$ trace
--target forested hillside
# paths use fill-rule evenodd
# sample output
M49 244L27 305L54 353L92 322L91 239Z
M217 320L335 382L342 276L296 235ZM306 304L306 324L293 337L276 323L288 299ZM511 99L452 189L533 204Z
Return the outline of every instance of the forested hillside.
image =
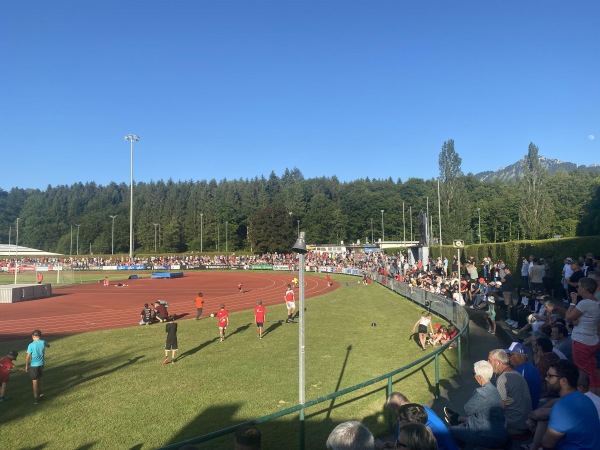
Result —
M135 251L152 252L155 246L159 252L205 251L268 250L284 250L293 244L298 227L306 232L308 243L329 243L379 240L382 236L382 213L385 240L417 239L418 213L430 209L435 239L439 234L437 179L379 180L363 179L342 183L336 177L305 179L297 168L278 176L272 172L269 178L211 181L161 181L134 184L134 211ZM600 175L586 170L543 175L543 209L526 217L536 205L531 203L533 194L526 178L510 183L478 181L473 175L462 175L458 158L458 169L441 177L443 242L448 243L454 238L477 243L480 217L482 242L499 242L514 239L600 234ZM0 239L1 243L15 242L16 221L19 217L19 244L65 254L76 251L77 228L79 224L79 254L89 254L90 244L93 254L111 254L111 220L114 215L114 253L127 253L129 249L129 186L125 184L96 185L79 183L69 186L48 187L44 190L26 190L15 188L7 192L0 189Z

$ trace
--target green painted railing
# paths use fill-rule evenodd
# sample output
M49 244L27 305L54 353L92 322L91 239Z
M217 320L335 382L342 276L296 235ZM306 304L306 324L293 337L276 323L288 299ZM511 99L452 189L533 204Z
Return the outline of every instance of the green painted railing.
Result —
M439 363L439 356L449 347L455 343L458 351L458 373L462 371L463 338L465 338L468 354L469 320L467 312L453 301L380 275L373 274L372 277L375 281L427 309L433 313L455 324L459 330L458 335L448 343L428 354L408 364L390 372L341 390L307 401L302 405L297 405L253 420L238 424L187 440L165 446L161 450L176 450L184 446L205 443L233 433L241 426L251 426L270 421L295 413L299 413L300 426L299 435L299 450L305 450L304 421L304 415L306 409L324 402L340 397L382 381L387 380L386 398L392 393L393 377L405 371L430 360L434 360L435 386L435 397L438 398L440 394Z

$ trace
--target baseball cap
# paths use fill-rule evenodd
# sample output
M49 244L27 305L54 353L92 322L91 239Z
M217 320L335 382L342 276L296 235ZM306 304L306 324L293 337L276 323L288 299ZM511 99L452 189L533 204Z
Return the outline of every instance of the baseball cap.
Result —
M18 352L14 350L13 350L9 353L9 357L10 356L14 359L16 359L18 355Z
M487 302L488 301L490 303L495 303L495 297L493 296L488 296Z
M481 283L483 283L485 281L484 278L480 278L477 280Z
M567 257L566 260L567 262L571 263L572 262L572 258L571 257Z
M525 346L521 343L517 342L513 342L509 348L504 351L508 354L515 353L526 354L527 350Z

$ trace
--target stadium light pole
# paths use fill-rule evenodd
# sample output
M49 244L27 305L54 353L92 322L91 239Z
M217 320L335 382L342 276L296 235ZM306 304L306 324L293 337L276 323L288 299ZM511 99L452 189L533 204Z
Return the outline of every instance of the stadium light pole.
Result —
M479 243L481 246L481 220L480 213L480 209L478 206L477 210L478 214L478 229Z
M299 237L300 231L299 226L300 222L300 221L301 220L297 219L297 232Z
M18 242L19 226L19 222L20 218L16 218L16 231L15 252L15 273L14 284L17 285L18 267Z
M200 251L202 254L203 250L203 213L200 214L201 218L201 247Z
M225 224L225 230L226 248L226 254L228 251L228 221L226 221Z
M382 244L385 240L384 233L384 211L382 208L381 212L382 218Z
M153 224L155 228L154 246L154 250L156 254L157 251L157 228L159 225L159 223L153 223Z
M293 252L298 253L299 257L299 345L299 402L302 407L305 402L305 342L304 329L305 325L304 318L304 288L305 256L307 252L305 234L304 232L300 232L296 241L292 249ZM305 413L304 406L300 411L300 449L305 449L305 438L304 440L305 423L304 419Z
M405 203L403 200L403 208L402 212L403 216L403 242L406 242L406 234L405 217Z
M77 226L76 244L76 255L79 256L79 246L78 248L79 240L79 231L81 224L75 224L76 228Z
M133 259L133 249L134 245L133 238L133 142L141 140L137 135L129 134L124 137L124 141L125 140L130 142L130 247L129 256L132 261Z
M371 220L371 234L372 240L371 242L373 245L374 241L374 235L373 222L373 218L369 219Z
M70 261L72 264L72 256L73 238L73 225L71 224L70 242Z
M110 217L112 220L111 242L111 256L115 255L114 254L114 221L117 216L118 218L118 215L109 215L109 219Z

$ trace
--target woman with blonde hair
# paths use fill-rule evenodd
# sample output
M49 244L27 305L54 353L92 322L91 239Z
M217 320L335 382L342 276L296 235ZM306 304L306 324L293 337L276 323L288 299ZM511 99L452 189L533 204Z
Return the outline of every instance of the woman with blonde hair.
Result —
M417 329L418 325L418 332L420 345L423 351L426 350L425 346L427 338L428 330L428 326L431 331L432 336L435 333L431 324L432 318L432 313L424 311L422 316L415 324L412 331L414 334Z

